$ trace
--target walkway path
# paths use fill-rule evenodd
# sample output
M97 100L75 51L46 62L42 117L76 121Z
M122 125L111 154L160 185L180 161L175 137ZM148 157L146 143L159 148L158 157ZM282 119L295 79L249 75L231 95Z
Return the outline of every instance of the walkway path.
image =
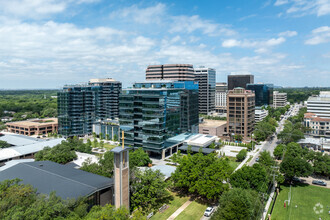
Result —
M183 211L189 206L192 201L189 200L186 202L171 215L167 220L173 220Z

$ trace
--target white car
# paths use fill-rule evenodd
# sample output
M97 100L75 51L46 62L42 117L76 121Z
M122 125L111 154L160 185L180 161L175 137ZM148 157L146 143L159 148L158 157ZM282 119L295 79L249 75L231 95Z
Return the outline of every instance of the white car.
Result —
M214 208L213 207L209 207L205 210L204 215L204 216L209 217L211 216L214 211Z

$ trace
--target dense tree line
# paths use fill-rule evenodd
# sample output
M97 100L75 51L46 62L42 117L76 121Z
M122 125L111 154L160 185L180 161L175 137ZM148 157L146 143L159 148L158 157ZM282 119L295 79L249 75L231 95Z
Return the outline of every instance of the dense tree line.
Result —
M99 206L93 206L89 211L89 206L86 200L82 198L77 200L64 200L59 197L53 192L48 195L39 194L32 186L23 184L17 179L13 180L6 180L0 183L0 205L1 209L0 214L0 219L8 220L17 219L35 220L42 219L46 220L57 219L88 220L96 219L111 220L124 220L129 219L130 215L128 210L123 207L116 209L112 205L107 205L103 207ZM133 216L132 220L140 220L144 219L140 212L136 212Z
M305 87L307 88L289 88L275 89L278 90L278 91L287 93L287 99L291 104L306 101L309 97L310 96L315 95L319 95L320 91L329 91L330 88L309 88Z
M308 176L313 173L317 175L321 175L326 177L330 177L330 156L321 152L317 152L310 150L306 148L302 148L299 144L293 142L286 145L281 144L276 147L274 151L274 156L278 159L282 159L281 167L281 171L285 176L287 180L292 180L293 177L304 177Z
M52 98L50 97L56 95L57 91L55 90L19 90L17 91L0 91L0 117L8 116L13 117L13 121L23 120L25 119L34 118L57 117L57 99ZM15 114L8 113L8 111L11 112L12 110ZM27 117L23 117L24 114Z

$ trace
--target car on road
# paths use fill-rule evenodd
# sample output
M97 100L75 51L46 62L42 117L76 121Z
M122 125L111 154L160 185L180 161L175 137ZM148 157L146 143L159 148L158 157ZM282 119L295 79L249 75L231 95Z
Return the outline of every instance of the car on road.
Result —
M292 181L293 180L295 182L302 182L302 179L301 179L297 177L293 177Z
M255 161L258 162L259 161L259 157L257 157Z
M207 207L207 208L204 213L204 216L209 217L211 216L215 209L212 207Z
M323 181L319 180L314 180L313 179L312 184L323 186L327 186L327 183Z

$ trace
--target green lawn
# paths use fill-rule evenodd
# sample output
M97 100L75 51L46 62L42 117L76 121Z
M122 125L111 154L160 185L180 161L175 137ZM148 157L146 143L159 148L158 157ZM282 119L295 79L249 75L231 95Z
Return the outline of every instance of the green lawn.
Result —
M170 217L173 213L187 201L188 201L189 197L180 197L176 195L177 194L171 192L171 193L174 198L175 199L171 201L169 205L169 208L164 211L163 213L157 213L150 219L159 220L165 220Z
M108 143L104 143L104 147L106 150L110 150L116 147L115 145L112 145Z
M284 207L284 201L288 199L289 186L281 186L281 191L277 198L271 218L273 220L281 220L294 219L305 220L317 219L321 218L322 220L326 219L330 219L330 217L328 213L330 209L330 189L309 185L303 184L298 185L291 187L291 199L290 206ZM317 207L316 212L314 211L314 207ZM323 210L321 210L320 206L323 206ZM320 204L319 207L315 205ZM318 215L317 212L321 212Z
M177 216L176 220L199 220L203 215L207 207L207 205L204 205L199 203L195 201L193 201L186 209Z
M229 160L229 165L234 169L236 169L239 165L241 162L237 162L235 157L227 157Z

